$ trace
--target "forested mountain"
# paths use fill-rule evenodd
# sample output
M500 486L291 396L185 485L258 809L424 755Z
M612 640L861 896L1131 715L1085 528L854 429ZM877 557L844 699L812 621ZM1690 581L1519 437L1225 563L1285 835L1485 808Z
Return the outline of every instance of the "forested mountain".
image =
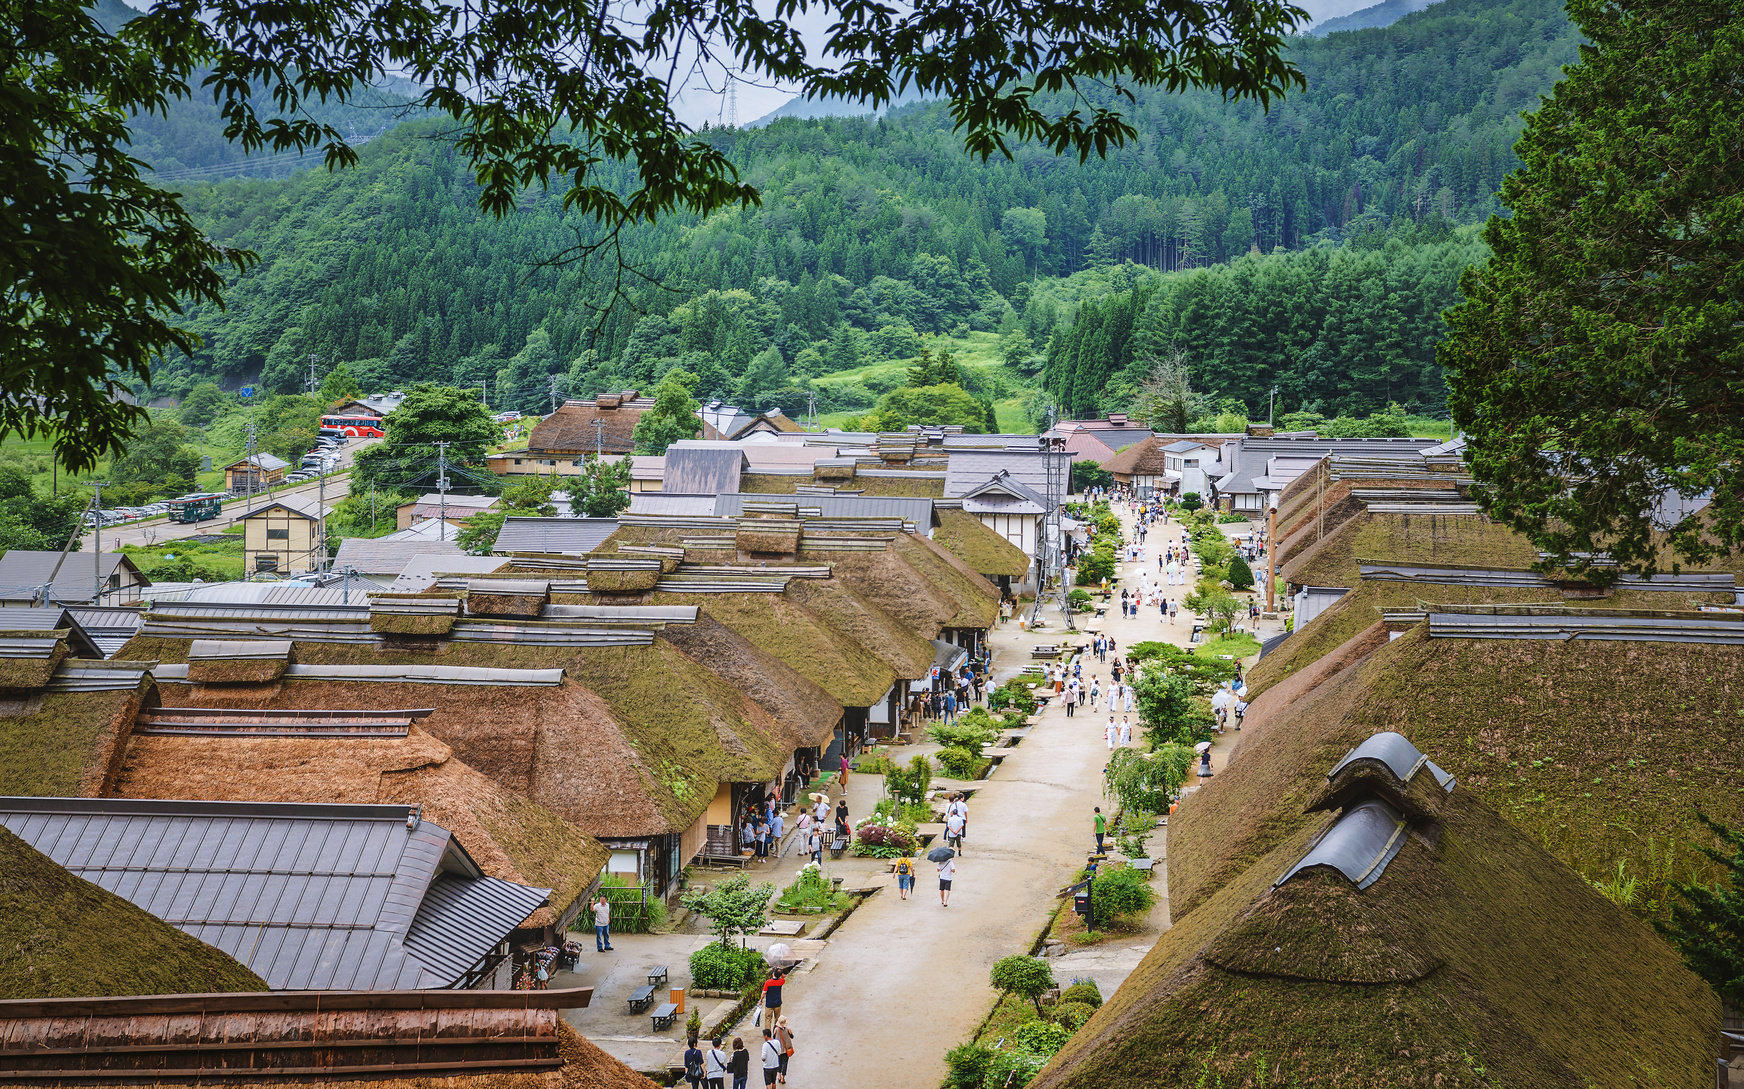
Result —
M1194 359L1198 387L1263 405L1268 381L1332 408L1394 398L1439 402L1439 375L1421 346L1471 245L1449 240L1449 227L1490 213L1520 119L1576 52L1576 37L1555 0L1447 0L1385 28L1298 41L1294 52L1309 85L1266 112L1207 94L1144 95L1130 113L1140 135L1127 147L1082 165L1033 147L984 163L965 157L942 107L920 104L874 119L783 120L759 129L708 131L763 191L762 206L628 230L593 261L545 263L594 236L587 224L538 191L502 222L480 215L476 186L434 123L406 124L372 143L357 170L194 188L188 198L215 238L257 250L263 260L233 286L227 310L193 314L206 347L159 370L159 392L177 393L205 375L296 389L312 355L349 363L365 388L428 379L490 384L493 404L533 409L549 404L553 386L580 394L619 383L647 386L679 364L702 375L701 393L764 402L802 397L809 378L917 352L920 334L1008 333L1015 377L1052 359L1045 377L1074 410L1114 397L1059 366L1080 292L1103 296L1147 269L1170 273L1147 299ZM1269 280L1320 299L1267 295L1263 306L1293 309L1288 336L1271 350L1248 287ZM1116 352L1083 373L1113 377L1131 364ZM1121 279L1084 271L1119 268L1124 261L1143 266ZM1386 329L1342 330L1382 312ZM864 391L851 389L839 407L865 407Z
M1335 32L1384 27L1390 25L1405 15L1428 8L1430 0L1385 0L1379 3L1348 14L1315 23L1309 32L1322 37Z

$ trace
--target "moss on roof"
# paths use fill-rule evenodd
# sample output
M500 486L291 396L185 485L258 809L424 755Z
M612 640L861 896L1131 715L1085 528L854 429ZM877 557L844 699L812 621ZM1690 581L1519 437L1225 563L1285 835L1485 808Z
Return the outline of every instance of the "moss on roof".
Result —
M118 996L199 992L266 991L268 985L240 963L121 898L68 872L6 829L0 827L0 999Z
M980 574L991 577L1004 575L1017 580L1026 574L1030 565L1029 556L974 516L960 510L939 510L940 525L934 530L933 539L962 560Z
M1464 789L1456 788L1434 821L1419 824L1381 876L1363 891L1329 870L1310 871L1275 890L1270 884L1302 855L1330 818L1295 805L1331 764L1297 759L1272 815L1280 829L1268 849L1166 932L1136 970L1033 1084L1037 1089L1274 1084L1330 1089L1603 1087L1696 1089L1709 1084L1719 1008L1713 995L1644 924L1619 910ZM1177 841L1215 840L1220 832L1210 821L1183 828L1171 821L1171 857Z
M420 805L428 819L453 833L488 874L505 880L552 889L551 904L560 913L586 892L606 861L606 848L549 809L512 792L455 757L451 748L415 727L404 737L337 738L133 736L112 791L119 797L208 799L267 802L403 803ZM230 695L195 690L187 706L230 706ZM533 917L532 926L556 922L552 909L542 909ZM300 696L313 687L296 684L287 693Z
M1537 559L1537 549L1524 537L1502 525L1475 515L1420 514L1376 514L1363 512L1300 551L1300 555L1285 561L1283 574L1292 584L1354 587L1361 562L1453 564L1520 570L1529 568Z
M671 625L659 637L680 649L688 657L725 678L769 712L783 731L781 742L784 751L827 744L843 715L844 706L822 687L779 658L767 652L703 609L694 623Z
M990 628L998 618L999 591L990 580L937 541L915 534L904 533L894 541L895 550L913 567L927 577L956 603L957 609L947 626L966 628Z
M16 709L0 716L0 794L28 796L97 796L103 793L143 695L139 689L122 692L47 693L19 702Z
M1421 625L1305 692L1289 683L1254 699L1229 769L1197 793L1171 823L1170 888L1176 907L1192 911L1230 872L1270 849L1281 831L1276 815L1301 802L1298 768L1326 763L1378 730L1398 730L1555 856L1595 882L1616 878L1619 868L1639 882L1644 905L1661 896L1667 878L1707 875L1712 870L1688 845L1704 837L1694 815L1698 808L1729 824L1744 820L1744 647L1633 641L1431 639ZM1211 842L1199 833L1215 827L1216 843Z
M740 476L740 491L744 493L765 494L794 494L800 485L812 485L814 481L810 475L768 474L746 473Z
M942 498L944 494L945 473L941 471L927 477L889 477L873 476L862 473L856 475L852 488L867 496L886 497Z

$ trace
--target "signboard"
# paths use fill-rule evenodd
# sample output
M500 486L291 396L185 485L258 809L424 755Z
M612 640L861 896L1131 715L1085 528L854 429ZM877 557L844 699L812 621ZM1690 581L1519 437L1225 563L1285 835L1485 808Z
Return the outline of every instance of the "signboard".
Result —
M248 387L243 387L240 391L240 396L243 398L252 398L256 392L255 387L250 386Z

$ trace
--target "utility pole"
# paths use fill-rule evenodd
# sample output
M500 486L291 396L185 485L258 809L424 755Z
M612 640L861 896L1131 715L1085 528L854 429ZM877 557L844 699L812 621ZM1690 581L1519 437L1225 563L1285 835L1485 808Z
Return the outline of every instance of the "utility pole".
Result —
M439 539L446 541L446 494L450 486L446 471L447 467L445 451L450 442L442 441L434 444L437 448L438 462L438 468L437 489L440 497L439 502Z
M370 523L372 533L376 517L376 499L375 482L372 480L370 484L370 512L371 510Z
M1276 492L1271 497L1268 512L1268 528L1265 542L1266 558L1265 569L1267 573L1266 598L1268 612L1276 612L1275 594L1278 568L1277 561L1276 534L1278 501Z
M596 417L592 423L596 431L596 460L603 457L603 420Z
M816 409L815 405L816 399L815 391L808 391L808 426L812 427L816 427Z
M252 513L252 500L257 467L256 458L256 430L253 411L251 407L247 428L247 441L245 485L245 515Z
M318 518L316 539L313 543L314 572L318 578L325 573L327 556L326 551L325 519L326 513L324 494L326 472L323 468L317 472L318 490L317 512Z
M1275 386L1270 390L1268 402L1268 426L1274 426L1274 413L1275 397L1278 390Z
M95 497L93 501L94 519L93 573L94 579L94 604L101 604L102 591L101 528L102 522L101 491L106 485L105 481L93 480L85 482L94 489Z
M309 373L307 381L308 394L314 395L318 389L319 383L317 377L317 365L319 358L317 354L311 353L309 356Z
M557 400L557 395L558 377L555 373L549 376L550 398L551 410L554 414L558 407Z

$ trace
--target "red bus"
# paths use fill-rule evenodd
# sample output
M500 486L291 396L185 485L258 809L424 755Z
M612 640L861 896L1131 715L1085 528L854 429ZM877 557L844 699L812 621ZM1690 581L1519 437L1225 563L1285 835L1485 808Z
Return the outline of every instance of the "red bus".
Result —
M341 434L348 437L381 437L384 433L382 418L375 416L351 416L325 415L320 418L320 432L331 434Z

